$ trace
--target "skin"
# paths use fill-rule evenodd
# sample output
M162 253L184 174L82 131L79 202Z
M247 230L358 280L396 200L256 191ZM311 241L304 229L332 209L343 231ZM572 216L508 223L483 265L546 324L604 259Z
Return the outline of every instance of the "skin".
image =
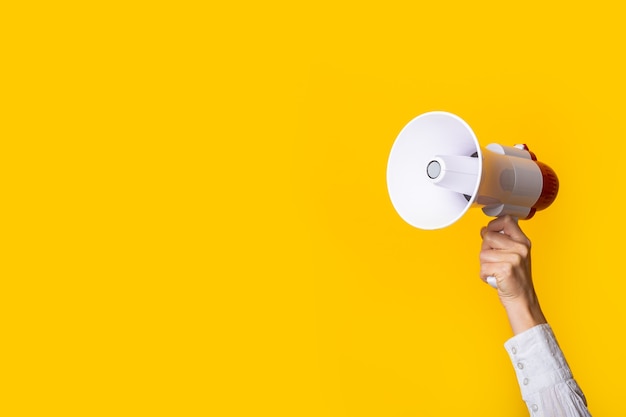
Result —
M506 312L512 331L516 335L535 326L546 322L533 285L531 269L531 242L520 228L516 220L509 216L503 216L493 220L485 227L481 228L482 244L480 255L480 277L485 283L488 276L492 276L496 278L498 296Z

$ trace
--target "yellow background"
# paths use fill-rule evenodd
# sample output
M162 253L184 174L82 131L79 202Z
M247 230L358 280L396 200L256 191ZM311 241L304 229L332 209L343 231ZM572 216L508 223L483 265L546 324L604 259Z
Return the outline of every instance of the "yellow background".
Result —
M503 343L511 334L494 292L478 279L479 228L490 220L476 208L447 230L425 232L404 224L393 210L386 193L385 174L388 152L397 134L410 119L428 110L445 110L458 114L471 125L483 145L525 143L561 177L561 193L553 206L522 225L532 240L535 281L544 309L595 415L626 415L622 334L626 316L623 241L624 123L624 11L611 2L176 2L60 2L4 4L0 15L2 108L0 113L2 208L0 414L8 416L166 415L171 416L527 416Z

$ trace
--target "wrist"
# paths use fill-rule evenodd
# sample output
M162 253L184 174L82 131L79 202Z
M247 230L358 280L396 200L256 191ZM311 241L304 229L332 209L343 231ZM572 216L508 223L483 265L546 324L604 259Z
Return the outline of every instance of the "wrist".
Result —
M548 323L535 296L529 299L523 300L517 300L504 304L507 315L512 330L515 336L516 335L538 325Z

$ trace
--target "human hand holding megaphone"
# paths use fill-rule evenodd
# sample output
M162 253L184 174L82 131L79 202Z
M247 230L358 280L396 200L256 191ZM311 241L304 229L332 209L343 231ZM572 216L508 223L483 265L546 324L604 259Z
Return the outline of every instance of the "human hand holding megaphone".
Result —
M416 117L405 126L396 139L390 152L387 169L387 181L388 191L394 208L407 223L421 229L437 229L449 226L462 217L470 207L481 207L485 214L496 217L508 215L517 219L529 219L539 210L547 208L557 197L559 185L558 178L550 167L539 161L526 145L505 146L493 143L481 148L475 135L467 123L457 116L446 112L429 112ZM497 288L496 277L490 276L485 279L492 287Z
M420 229L436 229L448 226L460 219L471 206L482 207L484 214L497 217L507 214L520 219L529 219L539 210L547 208L556 198L559 186L557 175L549 166L537 160L534 154L524 145L506 146L493 143L481 148L475 135L467 123L457 116L446 112L428 112L417 117L406 125L395 140L389 156L387 170L387 185L392 204L400 216L409 224Z
M517 334L536 325L546 323L546 319L542 311L533 285L531 263L531 243L529 239L520 228L516 219L509 216L502 216L493 220L485 227L481 229L482 244L480 254L480 277L498 290L499 298L507 313L512 330Z

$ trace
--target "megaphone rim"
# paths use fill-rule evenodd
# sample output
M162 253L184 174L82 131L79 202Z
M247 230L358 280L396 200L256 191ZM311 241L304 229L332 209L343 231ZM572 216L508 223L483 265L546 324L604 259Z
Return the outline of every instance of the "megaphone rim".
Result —
M423 113L415 117L406 124L397 135L392 146L388 159L387 170L387 184L388 194L396 211L404 221L415 227L426 230L433 230L447 227L458 221L472 206L477 196L481 181L483 165L481 146L473 130L467 122L457 115L446 111L435 110ZM478 165L477 180L474 187L474 191L465 205L457 214L450 219L440 223L432 224L428 224L420 222L418 224L407 217L405 208L399 206L395 200L390 186L389 173L395 148L401 138L406 134L407 130L421 119L428 118L434 116L443 116L453 120L462 126L472 139L478 161Z

